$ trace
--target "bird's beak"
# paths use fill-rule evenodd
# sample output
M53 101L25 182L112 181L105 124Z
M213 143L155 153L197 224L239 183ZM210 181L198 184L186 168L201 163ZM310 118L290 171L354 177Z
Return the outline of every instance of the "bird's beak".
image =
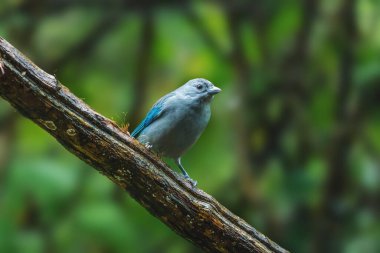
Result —
M208 91L208 92L210 95L214 95L217 94L222 91L221 89L215 86Z

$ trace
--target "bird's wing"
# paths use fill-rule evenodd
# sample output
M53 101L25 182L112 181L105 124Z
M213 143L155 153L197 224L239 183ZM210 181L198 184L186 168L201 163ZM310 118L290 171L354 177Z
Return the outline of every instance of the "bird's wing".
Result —
M169 93L160 99L153 105L151 109L147 114L143 121L138 125L132 133L131 136L135 138L136 137L148 126L158 118L161 116L164 110L164 108L163 106L165 101L169 98L175 95L173 94L175 93Z

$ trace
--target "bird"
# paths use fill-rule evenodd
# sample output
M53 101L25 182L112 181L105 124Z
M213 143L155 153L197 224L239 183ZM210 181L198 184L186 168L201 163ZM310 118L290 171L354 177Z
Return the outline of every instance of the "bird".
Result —
M181 163L181 157L193 146L207 126L211 116L210 104L216 94L222 91L209 81L202 78L195 78L187 82L178 88L160 98L152 107L145 117L132 133L131 136L150 149L165 157L171 158L180 169L185 179L188 180L193 187L197 186L197 181L191 179Z

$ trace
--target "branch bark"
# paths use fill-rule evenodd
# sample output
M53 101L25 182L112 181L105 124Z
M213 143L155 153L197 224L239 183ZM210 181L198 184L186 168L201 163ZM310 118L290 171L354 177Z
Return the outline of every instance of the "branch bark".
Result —
M122 131L115 123L92 110L82 101L76 97L53 76L46 73L35 65L0 36L0 52L5 74L0 76L0 95L22 114L29 118L53 136L67 149L79 158L86 162L124 189L153 215L159 219L176 232L202 249L211 252L287 252L220 204L212 197L199 189L193 189L190 184L178 176L162 161L134 139Z

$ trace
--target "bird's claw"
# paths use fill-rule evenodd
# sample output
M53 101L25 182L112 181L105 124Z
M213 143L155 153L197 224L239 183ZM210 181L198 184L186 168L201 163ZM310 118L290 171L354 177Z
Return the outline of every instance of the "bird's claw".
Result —
M185 177L185 178L192 186L194 189L197 185L197 181L192 179L189 177Z
M152 150L153 145L151 145L148 141L145 145L146 148L150 150L151 148Z

